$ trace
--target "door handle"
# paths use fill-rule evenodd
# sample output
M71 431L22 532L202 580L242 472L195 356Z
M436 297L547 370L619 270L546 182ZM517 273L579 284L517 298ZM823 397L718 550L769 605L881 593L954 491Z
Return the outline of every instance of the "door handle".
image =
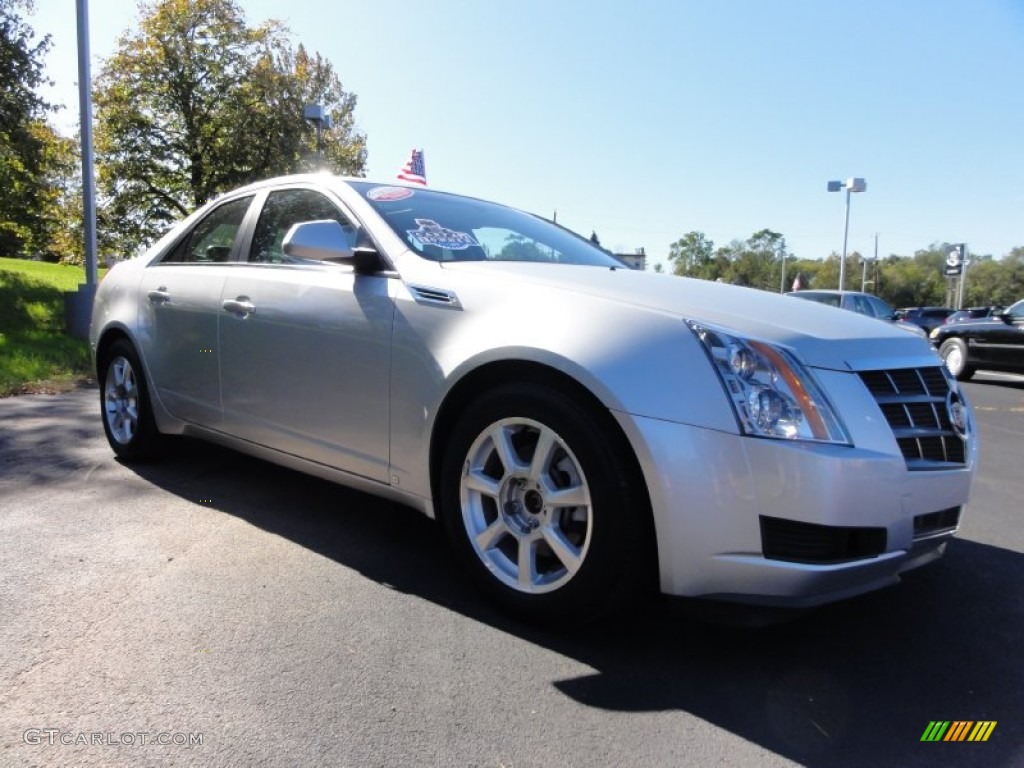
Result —
M230 313L245 317L255 312L256 307L244 295L234 300L226 300L222 302L222 308L226 311Z
M160 286L158 289L149 291L147 295L150 302L156 304L162 304L170 301L170 296L165 286Z

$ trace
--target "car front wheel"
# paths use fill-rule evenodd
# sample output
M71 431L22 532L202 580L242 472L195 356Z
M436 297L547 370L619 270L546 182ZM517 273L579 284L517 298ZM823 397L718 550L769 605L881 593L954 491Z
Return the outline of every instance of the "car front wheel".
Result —
M123 339L114 342L106 352L99 368L102 415L105 434L110 445L118 456L127 460L142 460L154 458L163 447L165 440L156 428L143 371L135 350L128 341Z
M950 338L943 342L939 351L941 356L947 367L957 380L968 380L973 376L975 369L967 364L967 348L963 340L958 338Z
M550 388L533 385L509 385L477 399L464 412L452 436L442 466L441 512L446 529L456 549L487 592L511 611L531 620L566 622L595 619L617 608L639 585L649 561L645 559L646 494L640 494L619 445L580 404Z

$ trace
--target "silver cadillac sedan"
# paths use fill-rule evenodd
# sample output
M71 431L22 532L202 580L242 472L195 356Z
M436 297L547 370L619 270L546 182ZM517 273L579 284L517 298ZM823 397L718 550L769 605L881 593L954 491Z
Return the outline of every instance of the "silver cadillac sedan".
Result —
M146 253L111 269L97 292L90 337L101 390L102 423L113 451L126 461L153 459L170 435L191 435L400 502L439 520L473 579L508 610L538 620L588 620L619 608L640 590L768 605L814 606L892 584L906 571L938 558L958 527L977 466L977 440L969 402L926 341L854 313L745 288L629 270L595 245L550 221L497 204L424 188L320 175L281 178L245 187L212 201L175 227Z

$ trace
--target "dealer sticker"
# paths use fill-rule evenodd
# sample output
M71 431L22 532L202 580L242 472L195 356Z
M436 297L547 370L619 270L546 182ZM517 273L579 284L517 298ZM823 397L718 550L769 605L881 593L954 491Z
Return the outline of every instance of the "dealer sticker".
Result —
M463 250L480 244L472 234L456 231L443 227L433 220L425 219L414 219L419 228L412 230L407 230L407 235L422 246L430 245L451 250Z
M414 191L408 188L393 186L383 186L370 189L365 195L369 200L377 202L386 202L403 200L414 196Z

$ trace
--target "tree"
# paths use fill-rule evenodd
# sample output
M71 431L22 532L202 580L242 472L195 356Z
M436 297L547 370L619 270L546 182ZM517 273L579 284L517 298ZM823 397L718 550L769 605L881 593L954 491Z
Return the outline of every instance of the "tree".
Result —
M1008 306L1024 297L1024 247L1015 247L1000 260L971 256L971 263L967 269L964 302L964 306L978 306L995 305Z
M765 228L753 234L745 243L743 249L734 265L734 270L737 275L736 283L766 290L776 290L780 284L781 268L777 271L775 266L780 254L785 258L786 252L786 243L783 235Z
M33 31L18 14L19 8L29 13L34 10L31 0L0 0L0 256L20 256L35 254L45 242L46 223L41 208L41 199L45 192L42 176L45 148L37 130L51 107L35 92L45 81L42 58L51 46L48 35L36 43Z
M43 148L43 165L38 179L40 190L38 203L42 221L40 232L41 237L37 252L44 260L75 264L84 264L83 203L81 176L80 143L78 139L61 136L50 125L40 122L33 125L33 130Z
M240 184L280 174L311 169L317 165L315 134L303 117L303 105L313 102L324 105L334 124L323 132L323 168L360 176L366 161L365 138L354 127L355 96L345 92L330 63L317 54L309 55L301 45L294 51L283 26L274 20L250 28L236 0L155 0L140 4L140 29L127 31L99 73L94 97L97 111L96 146L104 226L116 234L119 250L133 250L198 205Z
M678 240L670 245L668 261L674 265L673 270L674 274L682 276L708 277L704 272L713 259L714 243L701 232L697 231L692 231L685 234Z

